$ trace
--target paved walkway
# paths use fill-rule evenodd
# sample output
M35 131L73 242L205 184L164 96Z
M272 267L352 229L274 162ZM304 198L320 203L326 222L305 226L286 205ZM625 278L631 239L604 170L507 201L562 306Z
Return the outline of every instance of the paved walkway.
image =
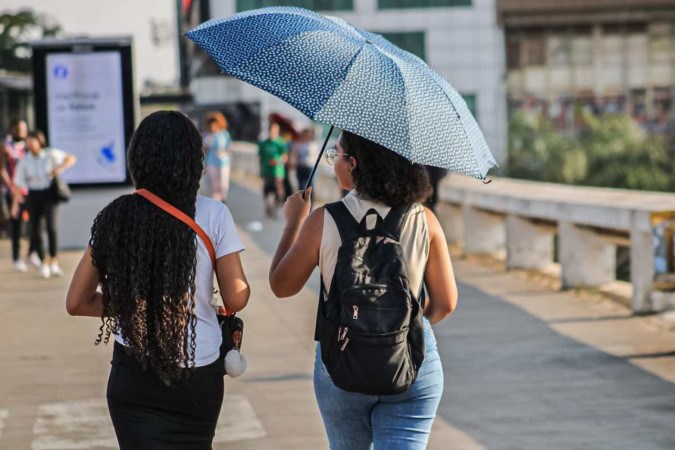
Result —
M505 273L485 265L459 259L454 262L460 283L460 307L454 316L435 327L446 373L446 388L429 447L433 449L532 449L571 448L662 449L675 448L675 334L646 317L632 317L627 309L605 300L577 298L571 292L554 292L527 277ZM80 252L67 252L62 255L66 278L41 280L35 270L23 275L11 272L8 241L0 241L0 449L87 449L116 447L103 399L111 349L92 345L100 323L95 319L67 317L63 297ZM226 379L226 398L214 448L263 449L327 449L327 444L312 391L313 337L317 277L294 299L275 300L267 284L267 269L283 223L261 219L263 206L251 180L242 180L233 190L230 204L247 246L242 259L254 291L248 308L241 314L246 323L244 349L249 361L249 371L239 379Z

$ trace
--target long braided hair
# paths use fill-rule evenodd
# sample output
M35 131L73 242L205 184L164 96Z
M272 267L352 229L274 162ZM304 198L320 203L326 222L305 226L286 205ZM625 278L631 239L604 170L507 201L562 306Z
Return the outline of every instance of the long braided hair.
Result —
M189 367L194 366L195 350L195 290L196 246L195 233L187 226L138 195L123 195L112 202L99 213L92 226L90 243L93 261L99 272L103 296L103 311L102 322L96 344L109 341L111 333L120 334L126 343L130 353L145 368L149 367L167 384L184 377ZM173 111L158 111L145 118L134 133L128 151L128 168L137 189L144 188L159 196L194 219L196 198L203 167L202 139L197 129L184 114Z

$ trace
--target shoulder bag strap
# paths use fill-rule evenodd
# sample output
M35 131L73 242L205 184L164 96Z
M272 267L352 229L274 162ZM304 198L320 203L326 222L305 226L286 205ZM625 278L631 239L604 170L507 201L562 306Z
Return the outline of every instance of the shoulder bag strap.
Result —
M191 227L200 238L206 247L211 260L214 271L216 268L216 256L213 244L206 232L191 218L189 216L154 194L146 189L139 189L133 193L141 196L169 214ZM231 310L225 306L226 314L228 316L233 314Z

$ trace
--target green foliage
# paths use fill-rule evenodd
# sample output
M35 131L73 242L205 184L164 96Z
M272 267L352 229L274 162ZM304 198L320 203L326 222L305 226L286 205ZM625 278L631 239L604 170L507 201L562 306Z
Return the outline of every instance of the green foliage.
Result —
M30 41L41 38L57 36L61 31L61 27L50 22L45 16L39 15L28 9L12 13L0 13L0 68L8 71L23 72L30 72Z
M509 154L506 175L511 177L558 183L658 191L675 191L675 155L671 144L663 137L647 135L628 115L616 114L597 117L588 112L579 111L578 116L584 125L584 129L575 135L567 135L556 130L550 120L534 117L522 112L514 113L509 124Z

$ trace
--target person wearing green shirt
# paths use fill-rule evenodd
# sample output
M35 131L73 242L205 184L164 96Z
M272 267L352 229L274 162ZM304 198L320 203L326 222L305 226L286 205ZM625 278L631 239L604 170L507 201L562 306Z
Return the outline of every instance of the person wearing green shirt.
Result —
M265 212L268 217L276 217L279 204L284 198L284 193L283 182L285 175L285 165L288 154L288 149L286 143L280 136L280 129L279 124L272 122L269 128L269 134L267 139L259 143L258 148L258 153L260 161L260 174L263 180L263 192L265 203Z

